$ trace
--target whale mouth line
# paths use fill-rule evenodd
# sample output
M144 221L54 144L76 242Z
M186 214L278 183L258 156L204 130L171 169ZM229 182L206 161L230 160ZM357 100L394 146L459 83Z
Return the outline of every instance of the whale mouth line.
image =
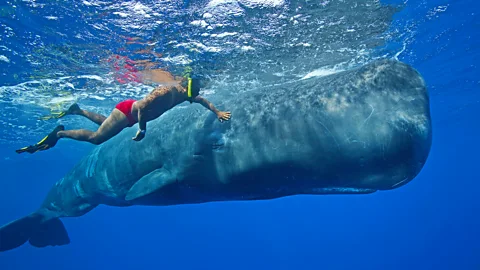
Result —
M393 188L394 188L404 183L410 179L407 177L397 183L394 184L390 187Z
M220 148L224 146L226 144L224 143L214 143L213 145L212 143L212 148L215 150Z

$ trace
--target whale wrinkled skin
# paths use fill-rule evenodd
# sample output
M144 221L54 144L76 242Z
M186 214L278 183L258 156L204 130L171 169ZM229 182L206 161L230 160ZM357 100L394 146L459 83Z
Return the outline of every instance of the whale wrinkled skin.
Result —
M51 189L40 209L26 217L15 221L0 228L0 250L12 249L28 241L35 246L61 245L69 243L68 235L58 218L83 215L100 204L116 206L189 204L233 200L261 200L301 194L347 194L366 193L397 188L407 183L418 175L428 158L432 139L429 99L427 88L421 75L409 65L395 60L379 60L359 68L321 77L315 77L260 89L225 94L221 97L210 98L218 107L232 112L232 120L220 124L213 113L196 104L178 107L149 123L146 137L140 143L131 140L136 128L128 129L96 148L79 162L72 170ZM28 236L15 237L19 232Z

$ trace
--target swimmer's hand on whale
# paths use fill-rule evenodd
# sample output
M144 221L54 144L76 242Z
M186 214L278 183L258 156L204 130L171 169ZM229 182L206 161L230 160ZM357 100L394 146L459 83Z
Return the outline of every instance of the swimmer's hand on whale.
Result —
M203 106L216 114L217 117L220 122L226 121L230 120L231 116L231 113L229 112L220 111L209 101L205 98L199 95L198 95L191 101L193 102L201 104Z
M230 119L231 115L231 113L229 112L218 112L217 114L217 118L218 118L220 122L227 121Z

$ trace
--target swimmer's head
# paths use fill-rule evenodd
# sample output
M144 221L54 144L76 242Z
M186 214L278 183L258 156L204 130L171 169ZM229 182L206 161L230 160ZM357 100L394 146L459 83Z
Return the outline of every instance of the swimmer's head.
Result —
M188 93L188 97L190 98L194 98L199 95L201 88L201 81L199 77L197 76L193 76L189 77L184 77L181 82L182 87L186 88Z
M201 87L200 83L200 79L196 78L192 78L190 79L191 81L190 86L191 96L194 97L198 96L200 92Z

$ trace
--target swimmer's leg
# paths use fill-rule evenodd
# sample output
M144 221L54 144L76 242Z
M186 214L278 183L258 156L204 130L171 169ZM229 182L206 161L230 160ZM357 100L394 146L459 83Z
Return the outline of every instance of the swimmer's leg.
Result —
M74 104L70 106L68 110L62 112L56 113L52 113L49 115L40 117L41 120L59 119L67 115L80 115L85 117L97 124L100 125L108 118L103 115L89 111L80 109L79 105L75 103Z
M81 109L78 105L78 104L74 103L76 104L71 105L67 111L66 110L65 115L80 115L85 117L95 123L99 125L103 125L102 124L107 118L106 116L93 112Z
M124 114L120 111L118 109L114 109L108 118L103 121L97 131L93 132L93 131L83 129L77 130L69 130L59 131L56 135L60 138L68 138L73 139L79 141L85 141L93 144L98 145L108 140L116 135L125 128L128 124L128 120Z

